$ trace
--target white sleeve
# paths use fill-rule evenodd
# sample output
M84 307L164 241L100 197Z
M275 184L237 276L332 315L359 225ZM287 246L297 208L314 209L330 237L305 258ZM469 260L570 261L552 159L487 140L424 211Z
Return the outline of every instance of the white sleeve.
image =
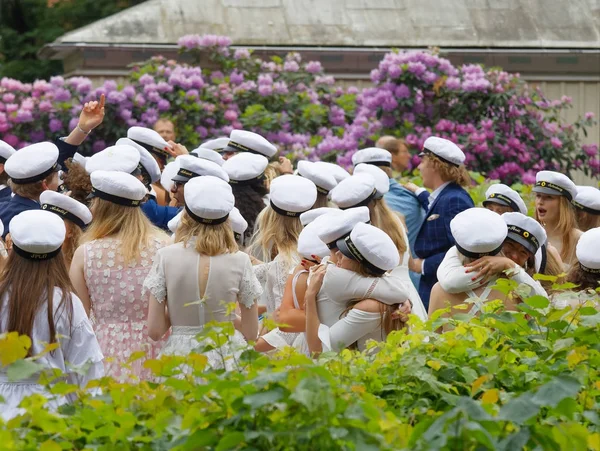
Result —
M100 378L104 376L104 368L102 362L104 358L90 321L87 316L80 300L75 296L73 296L73 322L71 334L63 348L65 360L68 364L67 370L69 383L76 384L83 388L91 380Z
M437 271L437 275L438 281L443 290L448 293L461 293L476 289L482 286L484 282L480 279L475 281L472 280L474 273L466 273L465 268L462 263L457 248L454 246L447 251L447 252Z
M269 263L260 263L262 264L254 265L253 267L254 273L258 280L260 284L264 287L266 283L268 270L269 266Z
M321 324L318 331L318 336L323 345L323 351L333 351L338 352L355 342L366 335L380 328L381 322L381 317L379 313L370 312L366 312L356 309L352 309L345 317L338 321L331 327Z
M152 266L147 276L144 281L142 295L145 296L147 292L150 292L156 299L159 303L163 303L167 295L167 290L166 283L162 261L160 254L156 254L156 257Z
M239 302L247 308L251 308L261 297L263 290L256 276L249 258L247 258L242 279L240 283L239 296Z

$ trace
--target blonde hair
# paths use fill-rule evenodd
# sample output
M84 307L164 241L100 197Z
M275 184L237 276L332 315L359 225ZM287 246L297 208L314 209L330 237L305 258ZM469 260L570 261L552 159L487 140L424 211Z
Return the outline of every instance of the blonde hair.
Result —
M87 230L80 239L82 244L90 241L108 237L114 237L122 241L120 250L127 263L137 260L142 249L150 246L152 237L167 241L167 235L151 223L139 207L122 206L100 198L94 198L91 207L94 219Z
M265 185L268 191L270 188L270 183L276 178L282 175L281 170L281 164L277 161L268 164L266 168L264 173L265 181Z
M583 232L587 231L594 228L600 227L600 214L592 214L588 212L582 210L576 209L576 213L578 228Z
M83 230L79 226L67 219L63 219L70 233L65 239L62 248L63 255L68 269L69 268L73 258L75 252L79 245L79 243L83 234Z
M402 232L404 227L399 216L394 213L387 205L384 199L382 198L373 200L369 203L370 221L372 225L380 229L390 236L400 254L404 254L407 250L409 248Z
M443 161L433 154L428 154L423 158L427 158L431 162L434 169L439 174L441 179L445 182L453 182L465 188L471 186L471 178L466 169L463 165L457 167L449 163Z
M282 255L289 263L297 253L297 243L302 227L299 217L289 217L276 213L269 205L261 211L257 218L256 228L249 247L249 254L256 256L262 255L263 261L270 261L277 255Z
M196 221L184 210L178 227L175 236L175 243L183 242L185 248L189 241L195 238L195 251L202 255L211 256L237 252L239 249L232 230L229 221L216 225L207 225Z
M555 228L560 234L562 238L562 247L560 255L564 263L570 264L576 260L576 255L575 253L577 242L575 235L577 228L577 220L575 212L575 208L565 196L560 196L559 203L559 219ZM543 223L539 216L536 208L536 220L542 224Z

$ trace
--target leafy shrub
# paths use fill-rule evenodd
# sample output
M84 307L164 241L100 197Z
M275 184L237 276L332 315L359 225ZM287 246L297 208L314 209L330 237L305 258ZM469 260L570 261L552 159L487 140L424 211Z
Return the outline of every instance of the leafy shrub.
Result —
M40 80L30 84L4 78L0 83L0 138L17 147L65 133L74 127L83 102L103 94L107 96L107 120L86 145L91 151L98 151L125 134L127 128L134 125L151 126L160 117L169 117L175 122L179 141L194 147L205 139L229 134L233 128L245 128L261 133L293 158L323 159L350 166L352 154L359 148L372 144L382 133L403 136L412 147L419 148L427 137L434 134L452 139L464 149L470 169L507 183L518 181L533 183L536 170L549 169L569 172L576 168L593 175L600 173L598 145L582 145L581 136L595 122L590 112L572 124L565 123L560 117L570 105L570 98L552 101L523 81L519 75L473 65L454 66L436 53L417 51L388 53L371 75L372 86L362 89L336 87L334 77L325 75L319 62L303 62L299 54L291 53L284 58L276 56L267 61L254 57L248 49L233 49L227 36L183 36L178 42L187 64L156 57L132 67L127 83L120 85L110 79L94 90L89 79L52 77L49 82Z
M444 449L495 450L540 449L600 450L600 377L600 312L586 305L576 310L551 308L547 299L537 296L526 299L519 313L503 312L497 300L485 304L482 316L460 315L452 319L441 318L442 310L425 324L413 317L411 334L401 331L392 333L376 353L345 350L339 354L324 354L316 362L287 349L271 357L247 351L237 363L239 370L227 373L205 369L206 358L198 353L185 357L165 357L145 363L162 382L119 383L107 378L89 385L101 387L103 395L95 398L65 383L54 386L55 393L77 392L80 400L53 413L43 407L44 401L39 395L24 401L25 414L0 427L3 449L165 449L345 450L409 449L414 450ZM15 335L0 335L0 360L14 376L21 372L25 346ZM204 332L217 342L232 331L215 324ZM507 292L520 290L512 282L502 281L497 288ZM456 328L439 336L433 331L449 321ZM194 373L182 377L176 367L185 363ZM133 354L131 361L142 356Z

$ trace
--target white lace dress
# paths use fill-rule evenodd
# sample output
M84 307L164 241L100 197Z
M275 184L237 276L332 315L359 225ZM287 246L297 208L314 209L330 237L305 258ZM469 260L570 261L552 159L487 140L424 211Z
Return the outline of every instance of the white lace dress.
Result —
M80 300L76 295L72 294L73 315L70 325L64 308L58 308L62 293L61 289L55 288L53 296L55 332L60 345L53 353L47 353L35 361L47 368L60 370L65 377L62 381L84 387L89 380L101 378L104 374L102 353L91 324ZM44 395L50 400L49 407L54 408L71 400L70 396L65 397L52 395L46 391L45 387L37 383L40 374L34 375L24 380L10 382L5 372L0 369L0 398L4 398L4 402L0 401L0 414L5 421L19 414L21 410L17 407L24 397L37 393ZM42 352L50 339L47 305L44 305L37 314L33 325L31 354L36 355ZM0 331L5 331L9 313L7 308L2 308L0 315ZM6 307L8 298L5 294L2 300L2 305ZM82 369L87 364L87 370Z
M85 280L92 303L92 318L97 337L106 359L105 368L107 375L122 380L129 376L129 370L124 368L122 364L127 361L133 352L144 351L146 359L155 359L163 344L150 341L147 330L148 303L142 297L142 289L143 283L150 270L157 251L167 243L154 237L149 247L142 250L138 261L125 262L120 250L122 241L112 238L104 238L84 244L84 270ZM151 376L151 372L143 367L144 359L138 359L131 364L131 372L139 378L146 379Z
M196 253L193 240L186 245L181 242L165 247L158 252L156 261L144 283L144 290L150 292L160 303L167 301L169 318L172 326L171 333L160 354L186 355L207 345L215 345L208 338L199 343L196 336L202 332L206 324L212 321L219 322L234 321L235 313L231 310L228 314L228 304L239 303L249 309L261 297L262 289L255 275L248 255L240 252L209 257ZM235 369L237 358L248 346L241 332L236 330L229 342L205 353L212 368Z

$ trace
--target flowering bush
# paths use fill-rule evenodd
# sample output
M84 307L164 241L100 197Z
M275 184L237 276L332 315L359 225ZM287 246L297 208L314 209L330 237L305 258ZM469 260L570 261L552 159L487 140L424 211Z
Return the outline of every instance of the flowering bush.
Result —
M348 166L352 155L358 148L370 145L382 134L402 135L412 147L420 147L425 139L432 134L446 137L458 143L466 152L468 168L509 183L519 181L531 184L538 169L555 169L568 172L578 167L590 175L600 173L597 145L581 145L581 135L594 121L591 112L571 125L561 120L561 113L571 105L568 98L551 101L525 83L517 75L473 65L455 67L447 60L434 53L418 51L389 53L371 74L372 86L362 90L335 86L335 79L324 74L320 62L303 62L299 54L290 52L285 58L273 57L268 61L254 57L249 49L231 49L231 39L222 36L192 35L179 39L180 49L189 63L181 63L158 56L132 68L127 83L120 85L110 79L94 90L89 79L56 77L28 85L8 78L0 81L0 138L17 147L65 133L75 125L83 102L105 93L107 100L106 121L85 144L90 151L98 151L125 134L127 128L134 125L151 126L161 116L175 121L179 142L194 147L207 138L226 135L234 128L245 128L261 133L293 158L325 159Z
M600 450L600 421L598 415L600 399L600 313L593 307L553 309L546 298L536 296L525 299L518 312L508 313L499 308L501 301L486 302L481 315L463 314L460 319L443 319L441 309L426 324L413 317L409 334L404 330L392 333L376 353L345 350L338 355L327 353L316 362L287 348L271 357L248 350L235 363L237 371L208 370L205 356L193 353L184 357L163 357L143 363L162 383L148 381L120 383L109 378L90 382L89 388L98 387L103 393L96 397L60 379L56 370L40 377L40 383L58 382L47 391L57 396L71 394L76 401L53 412L42 395L33 395L22 402L24 414L0 425L3 450L79 450L83 449L120 450L218 450L241 449L268 450L511 450L523 449L558 450ZM40 369L35 357L25 358L30 340L15 333L0 335L0 369L12 380L30 377ZM202 332L221 344L234 332L232 326L214 325ZM440 335L433 331L445 323L451 323L455 329ZM520 289L506 280L498 288L507 292ZM144 356L135 352L124 366ZM181 377L179 367L186 363L189 373Z

